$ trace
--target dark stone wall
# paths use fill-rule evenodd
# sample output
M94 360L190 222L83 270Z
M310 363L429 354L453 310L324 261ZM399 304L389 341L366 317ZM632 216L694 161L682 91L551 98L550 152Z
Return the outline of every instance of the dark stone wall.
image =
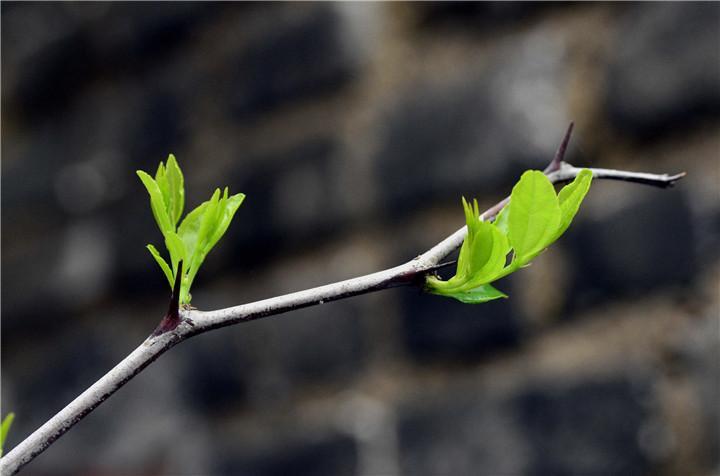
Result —
M545 167L570 120L577 124L568 159L578 165L689 174L674 190L658 190L620 183L596 182L570 232L529 268L499 283L511 299L470 307L408 289L396 289L336 302L201 335L171 350L27 467L28 474L468 475L713 474L720 468L720 295L720 8L719 4L369 3L1 3L2 43L2 411L17 414L7 447L14 446L139 344L163 315L169 290L144 245L161 242L135 169L152 170L172 152L185 171L188 208L198 205L219 185L248 195L227 235L208 258L194 285L193 304L202 309L221 308L372 272L414 257L462 225L461 194L489 205L507 194L523 169Z

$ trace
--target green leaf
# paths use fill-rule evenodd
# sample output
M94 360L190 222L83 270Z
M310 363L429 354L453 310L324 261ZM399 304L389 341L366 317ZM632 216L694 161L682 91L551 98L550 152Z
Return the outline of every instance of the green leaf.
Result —
M200 227L203 216L209 202L207 200L187 214L181 223L178 229L178 234L183 241L186 252L188 265L193 259L195 251Z
M214 230L217 225L221 211L220 206L220 199L221 194L220 189L216 189L209 201L202 218L198 234L197 246L203 255L208 251L209 251L208 246L213 234Z
M481 226L487 230L490 237L490 252L488 258L483 265L475 269L470 281L470 286L475 287L476 285L490 282L496 279L498 275L503 269L506 263L506 258L510 250L510 248L507 236L491 223L482 222Z
M162 195L167 215L174 228L180 218L184 207L184 179L181 171L174 156L170 154L166 164L160 163L155 176L155 180Z
M470 250L465 256L458 259L458 270L464 269L464 275L460 271L448 281L446 292L466 291L494 280L504 268L509 248L507 237L492 224L485 222L478 222L476 231L473 238L469 238L464 242ZM468 263L463 262L463 258L473 260Z
M509 231L508 219L509 215L509 205L505 205L496 216L494 224L503 234L507 235Z
M183 241L176 232L171 232L165 235L165 244L170 254L172 267L172 274L174 278L177 271L179 262L185 260L186 252Z
M0 426L0 456L2 456L4 443L5 443L9 430L13 422L15 415L11 412L6 415L2 422Z
M217 219L220 196L220 190L216 189L210 200L204 203L193 212L197 211L197 215L192 220L188 222L188 226L183 232L191 234L186 237L181 233L184 242L189 241L194 241L192 249L187 249L189 260L187 268L186 276L181 287L181 302L186 303L185 299L189 299L189 291L195 277L209 250L207 245L212 235Z
M551 243L560 222L561 215L559 203L552 184L546 176L540 171L526 171L513 189L509 205L508 228L509 239L515 253L516 266L521 266L529 262Z
M220 240L227 230L235 214L240 206L244 202L245 194L239 193L228 197L228 188L226 187L224 191L224 197L221 202L219 208L219 219L216 223L216 226L210 239L208 251Z
M161 192L166 209L166 213L169 208L171 197L170 198L169 188L165 174L165 166L163 162L160 162L157 170L155 176L155 182L157 183L158 187ZM171 218L173 217L169 214L167 215Z
M485 284L468 291L460 292L446 295L467 304L478 304L501 298L507 298L508 296L491 285L489 284Z
M458 259L458 264L456 276L456 282L463 281L486 263L490 256L492 249L491 250L492 237L487 227L482 226L482 222L478 218L479 214L478 205L476 199L471 206L463 196L462 201L465 215L467 230L467 236L463 243Z
M174 274L171 270L167 263L160 255L156 248L152 244L148 244L146 247L157 262L167 278L169 283L172 289L174 281Z
M174 226L178 223L183 212L185 199L184 184L184 178L181 170L178 165L174 155L170 154L167 160L165 171L165 176L168 187L168 195L170 199L168 206L168 215L171 219Z
M590 187L592 180L592 171L583 168L571 183L562 188L558 196L561 213L561 219L553 241L560 237L567 229L570 225Z
M151 208L157 224L164 236L168 231L174 231L174 226L171 224L170 219L167 214L167 211L162 192L157 182L149 175L143 171L139 170L136 173L145 186L150 196Z

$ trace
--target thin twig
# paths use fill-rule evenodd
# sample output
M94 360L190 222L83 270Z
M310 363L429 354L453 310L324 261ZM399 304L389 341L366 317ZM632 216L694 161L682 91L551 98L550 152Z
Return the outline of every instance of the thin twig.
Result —
M422 283L422 278L428 273L449 264L440 262L461 245L468 231L463 227L418 257L402 265L360 277L238 306L212 311L180 310L181 322L176 328L158 335L151 335L134 351L64 408L4 456L0 461L0 474L12 476L131 379L161 355L178 343L193 336L211 330L332 301L396 286ZM686 174L661 175L604 169L591 169L595 178L618 180L651 185L665 188L671 186ZM582 170L563 161L564 152L572 129L572 124L546 174L553 184L571 180ZM483 213L484 219L491 219L507 202L507 198Z

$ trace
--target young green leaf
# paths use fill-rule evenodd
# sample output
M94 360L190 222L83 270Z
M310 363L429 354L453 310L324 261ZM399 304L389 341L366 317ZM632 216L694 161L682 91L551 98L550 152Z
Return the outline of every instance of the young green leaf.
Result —
M220 240L227 230L236 212L244 200L245 196L244 194L240 193L228 197L228 188L226 187L224 191L224 196L221 202L219 212L219 219L213 232L209 242L211 249Z
M474 269L468 285L473 288L481 284L487 283L496 279L506 265L506 259L510 249L509 242L507 236L491 223L482 222L481 226L487 230L491 238L490 250L491 249L490 255L484 264Z
M174 231L166 234L165 237L165 244L170 254L172 267L173 277L177 271L179 262L185 260L186 252L183 241Z
M553 241L560 237L568 228L577 212L581 203L588 192L592 181L592 171L583 168L571 183L562 188L558 196L559 204L561 212L561 219Z
M216 189L209 201L202 218L198 234L197 242L196 246L200 253L200 254L205 255L209 250L209 243L212 237L214 230L217 225L221 211L220 206L220 190Z
M174 224L178 223L183 212L185 199L184 194L184 178L181 170L178 165L174 155L170 154L165 169L165 177L168 187L168 195L171 199L168 203L168 215Z
M503 234L507 235L509 231L508 216L509 218L509 205L505 205L496 216L495 220L493 223Z
M194 250L190 262L190 268L188 272L188 286L192 284L195 276L206 256L225 233L237 210L245 198L245 194L238 194L228 197L228 190L226 187L221 198L218 189L211 199L203 204L201 209L191 220L183 221L180 228L180 233L186 243L193 243Z
M200 218L200 222L195 242L194 250L191 253L191 259L188 269L188 286L192 283L196 274L209 251L208 244L211 238L218 219L220 196L220 190L216 189L211 198L207 201Z
M454 298L466 304L478 304L501 298L507 298L508 296L491 285L489 284L484 284L468 291L445 294L446 296Z
M167 278L170 285L172 287L174 279L174 274L167 263L160 255L156 248L151 244L146 245L146 247L149 251L160 267Z
M513 189L508 207L508 233L510 242L514 250L516 266L521 266L529 262L551 243L560 222L561 214L559 203L552 184L541 171L526 171Z
M0 426L0 457L3 453L3 447L7 437L7 435L15 417L14 413L11 412L6 415L2 422Z
M492 246L493 238L490 229L481 222L478 217L478 207L476 199L471 206L462 196L462 201L466 222L467 230L467 236L462 245L458 260L458 270L456 274L456 281L462 281L487 263L492 252Z
M170 219L167 213L167 209L164 201L163 194L157 182L149 175L143 171L139 170L136 173L145 186L150 196L151 204L151 208L157 224L163 234L165 234L170 231L174 231L175 228Z
M178 229L178 233L184 244L188 257L187 262L192 262L196 248L199 230L203 216L209 202L207 200L187 214L181 223Z
M482 221L478 217L477 203L475 200L473 217L469 228L468 236L463 244L470 251L464 256L460 256L458 260L458 270L464 270L448 281L447 291L466 291L492 281L498 276L505 266L507 255L510 249L507 237L496 227L491 223Z
M502 271L505 266L507 254L510 250L508 239L497 227L488 222L484 222L479 216L479 209L476 199L471 206L463 197L463 206L468 230L468 234L460 250L456 275L446 282L435 278L429 278L427 282L429 291L434 293L458 298L460 295L465 302L481 302L481 291L473 291L494 280Z

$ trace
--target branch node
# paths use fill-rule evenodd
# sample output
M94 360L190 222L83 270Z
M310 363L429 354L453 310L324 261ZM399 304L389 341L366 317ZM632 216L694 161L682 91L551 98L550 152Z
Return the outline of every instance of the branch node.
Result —
M182 277L182 271L183 263L181 259L178 264L178 267L167 313L163 318L158 326L151 335L155 337L167 332L174 330L180 324L179 309L179 302Z

